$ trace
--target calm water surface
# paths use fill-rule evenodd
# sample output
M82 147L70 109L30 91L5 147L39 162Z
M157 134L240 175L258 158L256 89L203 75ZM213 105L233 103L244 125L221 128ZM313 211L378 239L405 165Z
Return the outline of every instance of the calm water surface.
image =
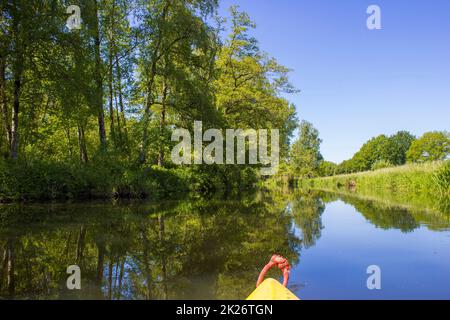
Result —
M0 299L244 299L253 289L260 270L268 261L272 253L280 253L287 257L293 266L289 288L303 299L450 299L450 219L448 214L409 209L350 196L319 193L312 195L292 195L262 194L238 200L195 200L158 203L108 204L100 203L60 205L0 206ZM82 273L82 290L71 291L66 288L66 268L71 265L79 265ZM381 268L381 290L368 290L366 284L368 276L366 268L374 264ZM279 277L276 269L270 276Z

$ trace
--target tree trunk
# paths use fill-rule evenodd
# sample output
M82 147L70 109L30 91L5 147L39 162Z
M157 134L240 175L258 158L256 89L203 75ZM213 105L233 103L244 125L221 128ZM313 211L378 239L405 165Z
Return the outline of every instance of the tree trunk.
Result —
M109 101L109 106L110 126L110 136L112 140L113 141L114 141L116 137L115 132L115 117L114 113L113 96L114 95L113 90L112 79L110 79L109 84L109 90L110 94Z
M87 152L85 136L84 129L83 125L79 124L78 127L78 141L80 153L80 158L81 162L86 164L88 161L88 156Z
M26 47L26 41L22 23L20 21L22 17L19 16L13 16L12 30L13 32L13 47L14 49L12 54L13 58L13 98L12 115L11 134L10 153L10 157L15 160L18 158L19 146L19 117L22 82L22 78L24 67L24 55Z
M73 154L73 150L71 140L70 130L70 126L67 126L65 129L66 136L67 140L67 144L68 148L69 158L72 159Z
M113 28L115 8L115 1L113 1L113 4L110 18L109 33L109 44L108 60L109 58L108 65L108 73L109 79L108 83L109 93L109 104L110 126L110 135L114 143L116 138L114 125L115 119L113 101L114 94L113 89L113 80L114 82L113 69L114 47L115 47L114 40Z
M140 161L143 165L145 163L147 155L148 139L148 127L150 119L151 111L151 107L153 103L153 96L152 98L153 90L153 84L155 75L154 74L156 71L156 63L153 63L152 69L153 69L151 78L147 87L147 98L143 121L143 135L140 154Z
M146 159L148 143L148 127L150 119L151 111L151 107L153 104L153 87L157 70L157 66L158 62L161 57L160 53L161 49L161 42L163 37L163 33L161 28L159 28L157 38L157 42L153 51L152 56L151 68L150 69L149 78L147 82L147 99L145 108L144 112L143 125L143 136L141 145L140 160L141 163L145 163ZM167 1L162 14L162 19L164 22L167 16L170 4L170 1Z
M121 134L122 129L119 107L118 99L117 94L117 88L115 87L114 94L115 114L117 121L117 123L118 137L120 141L122 132Z
M11 144L11 131L9 115L6 92L6 57L0 56L0 106L1 118L3 125L3 131L4 129L7 145L9 151Z
M10 157L15 160L18 158L19 142L19 111L20 107L21 81L21 71L17 71L14 82L14 95L13 106L12 117L11 136Z
M162 106L160 124L159 150L158 157L158 166L163 167L164 165L164 159L165 153L164 155L165 139L164 134L166 123L166 101L168 89L165 80L163 86L162 102Z
M123 131L125 136L125 140L127 140L128 135L126 126L126 122L123 98L122 87L121 70L118 57L116 51L116 58L115 56L116 61L117 75L117 82L118 90L117 88L118 93L120 110L120 117L122 124Z
M97 0L93 0L94 2L94 31L95 53L95 74L94 76L96 84L97 94L97 105L98 119L99 133L100 145L103 150L106 150L106 140L105 119L103 105L103 81L101 64L102 64L101 58L100 47L100 29L98 15L98 7Z

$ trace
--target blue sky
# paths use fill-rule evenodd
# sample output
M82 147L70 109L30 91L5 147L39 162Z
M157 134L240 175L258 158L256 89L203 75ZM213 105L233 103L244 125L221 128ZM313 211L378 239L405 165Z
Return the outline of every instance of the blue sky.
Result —
M392 134L400 130L407 130L418 136L429 130L450 130L450 0L371 0L221 0L221 16L229 16L227 8L235 4L248 13L257 26L253 33L260 43L260 47L284 65L292 69L291 82L302 92L287 96L297 107L299 119L311 121L320 132L323 143L321 149L325 159L336 162L348 159L371 137L381 134ZM375 4L381 7L382 30L367 30L367 6Z

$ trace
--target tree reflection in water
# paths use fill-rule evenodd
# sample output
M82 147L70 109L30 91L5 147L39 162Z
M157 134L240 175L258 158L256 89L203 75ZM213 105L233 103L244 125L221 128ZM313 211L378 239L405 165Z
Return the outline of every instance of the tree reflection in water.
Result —
M317 192L301 193L271 192L254 195L235 200L210 200L202 199L146 204L85 204L26 206L0 206L0 298L69 299L243 299L253 290L258 273L274 252L284 255L294 266L299 263L301 251L316 245L325 227L321 220L327 204L339 200L351 205L375 226L385 229L395 228L407 233L425 224L432 229L442 230L450 227L448 213L432 214L418 210L392 206L379 202L348 195ZM66 268L74 264L80 265L82 273L82 291L69 291L66 287ZM280 277L278 270L272 270L268 276Z
M0 298L94 299L228 299L245 298L253 288L260 268L266 263L273 252L285 255L295 264L300 243L291 230L290 217L284 214L285 203L261 195L248 199L217 201L200 200L143 205L137 204L114 206L103 204L92 205L22 206L1 207L0 234L0 250L1 256L0 275ZM66 289L66 267L75 264L79 265L82 271L82 291L70 291Z

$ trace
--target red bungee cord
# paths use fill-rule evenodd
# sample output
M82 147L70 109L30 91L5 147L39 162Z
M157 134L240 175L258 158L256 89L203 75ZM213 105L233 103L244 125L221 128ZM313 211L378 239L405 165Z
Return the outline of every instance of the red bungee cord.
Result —
M282 272L284 277L283 284L286 287L288 283L290 270L290 265L287 259L279 255L273 255L270 261L262 270L258 278L257 284L256 287L260 287L259 286L263 281L266 274L269 270L270 269L275 266L279 268Z

